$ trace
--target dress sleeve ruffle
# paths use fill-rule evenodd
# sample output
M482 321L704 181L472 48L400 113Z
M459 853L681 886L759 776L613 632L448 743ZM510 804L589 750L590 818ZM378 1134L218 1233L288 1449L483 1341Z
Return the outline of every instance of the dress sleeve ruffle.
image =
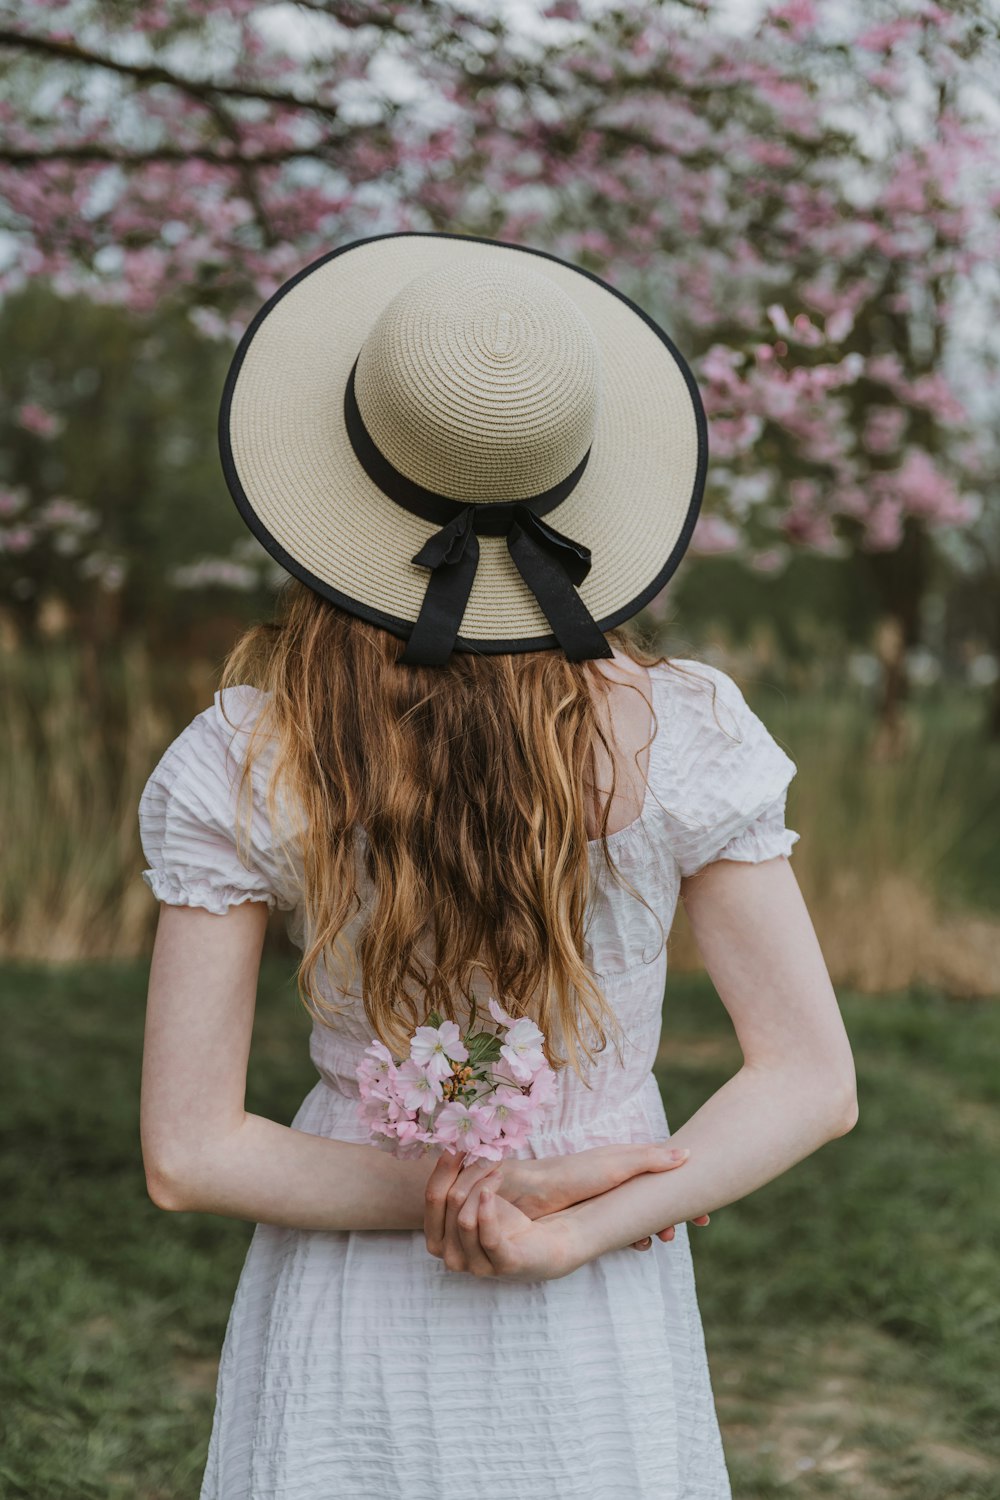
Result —
M264 792L266 764L254 764L248 841L246 794L238 800L241 765L240 747L256 702L253 689L243 687L216 694L213 706L197 716L168 747L146 783L138 805L140 839L147 867L141 874L156 899L171 905L199 907L221 916L231 907L249 901L264 901L270 909L289 910L296 902L285 890L274 854ZM237 825L241 832L237 851Z
M670 685L665 706L668 721L664 728L668 750L666 795L661 799L670 829L671 846L681 875L687 877L718 858L754 863L789 854L800 835L785 826L786 793L797 768L747 704L735 682L722 671L701 662L682 660L670 663Z
M741 833L729 841L715 858L749 862L760 862L779 856L788 856L800 836L797 832L785 826L785 812L787 795L787 790Z

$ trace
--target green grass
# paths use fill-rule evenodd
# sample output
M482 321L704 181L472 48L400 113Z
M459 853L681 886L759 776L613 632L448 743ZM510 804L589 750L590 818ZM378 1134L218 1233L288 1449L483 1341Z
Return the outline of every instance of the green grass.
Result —
M6 1144L0 1178L6 1230L0 1300L7 1341L1 1357L0 1407L10 1426L0 1447L0 1496L55 1500L186 1500L197 1494L214 1392L214 1365L251 1227L238 1221L192 1215L164 1215L147 1198L138 1147L138 1093L146 972L143 964L106 965L57 970L8 967L0 972L7 1078L0 1094L0 1119ZM286 967L270 962L264 968L247 1107L287 1121L315 1079L306 1053L308 1025L295 1000Z
M1000 1205L994 1184L1000 1096L1000 1005L950 1002L928 991L876 999L845 996L842 1005L858 1064L861 1118L855 1130L739 1204L716 1212L708 1229L692 1229L700 1300L736 1500L766 1500L787 1494L916 1500L997 1500L1000 1494L1000 1422L995 1401ZM146 969L143 964L108 964L61 970L9 966L0 971L5 1063L0 1102L5 1147L0 1175L6 1229L0 1311L6 1335L0 1362L0 1497L40 1500L194 1500L210 1426L216 1358L251 1227L234 1221L159 1213L146 1199L137 1142L138 1079ZM686 977L669 984L661 1072L671 1126L678 1127L739 1063L729 1023L709 983ZM287 1121L314 1080L288 963L265 961L249 1089L249 1108Z
M995 1001L955 1002L927 990L888 997L840 997L858 1069L860 1119L856 1128L751 1196L714 1214L707 1230L692 1229L699 1296L736 1495L741 1500L769 1500L794 1479L797 1494L977 1500L1000 1496L1000 1412L996 1400L996 1349L1000 1320L1000 1201L995 1190L995 1158L1000 1129L1000 1008ZM720 1002L706 981L690 979L669 985L660 1076L671 1127L676 1128L740 1064L739 1052Z

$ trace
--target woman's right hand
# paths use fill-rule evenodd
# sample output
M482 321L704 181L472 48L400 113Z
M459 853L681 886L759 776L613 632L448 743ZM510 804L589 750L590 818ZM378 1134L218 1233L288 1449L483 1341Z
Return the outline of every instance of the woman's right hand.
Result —
M651 1143L627 1143L587 1148L578 1152L539 1158L508 1158L495 1168L495 1191L514 1205L529 1218L534 1219L556 1212L609 1191L637 1175L674 1169L682 1165L690 1153L688 1148L678 1148L668 1139Z
M426 1186L424 1233L429 1252L438 1257L455 1256L455 1246L465 1241L459 1231L460 1214L467 1203L475 1208L484 1185L530 1221L557 1214L559 1210L604 1194L637 1175L674 1169L685 1164L690 1148L675 1148L670 1140L652 1143L631 1143L588 1148L579 1152L543 1158L508 1158L500 1164L484 1160L461 1167L462 1152L445 1151L438 1160ZM657 1238L666 1241L674 1237L675 1225L658 1232ZM643 1250L651 1247L651 1237L634 1243L632 1248ZM708 1223L707 1214L690 1221L697 1224Z
M678 1151L668 1139L654 1143L638 1144L630 1143L590 1148L566 1155L532 1159L510 1158L495 1170L495 1190L530 1218L535 1219L608 1191L634 1176L645 1172L669 1170L682 1165L690 1153L688 1148ZM666 1243L675 1238L675 1226L671 1225L658 1232L656 1238ZM641 1251L651 1249L652 1239L648 1237L634 1243L631 1248ZM689 1221L700 1228L710 1223L710 1216L706 1214Z

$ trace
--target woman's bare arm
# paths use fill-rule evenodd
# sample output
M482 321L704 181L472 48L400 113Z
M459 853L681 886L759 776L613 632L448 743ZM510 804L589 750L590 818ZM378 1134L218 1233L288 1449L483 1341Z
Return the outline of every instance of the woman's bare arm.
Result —
M854 1125L858 1116L853 1056L817 937L789 861L783 857L756 864L719 860L683 882L682 896L708 971L733 1021L744 1058L743 1066L670 1139L692 1151L683 1171L634 1179L591 1201L563 1211L586 1247L585 1260L657 1233L664 1225L689 1220L746 1196Z
M141 1137L149 1194L162 1208L199 1211L314 1230L421 1228L424 1215L424 1188L435 1160L402 1161L375 1147L315 1137L245 1111L246 1074L267 908L263 902L236 905L221 917L200 909L162 905L151 963L142 1074Z

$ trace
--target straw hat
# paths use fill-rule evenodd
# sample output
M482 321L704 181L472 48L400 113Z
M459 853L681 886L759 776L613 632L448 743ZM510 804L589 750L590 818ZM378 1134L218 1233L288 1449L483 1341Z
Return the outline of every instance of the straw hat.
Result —
M258 312L239 345L226 380L218 427L226 481L248 528L283 567L329 600L407 640L402 662L440 664L456 649L490 654L560 647L571 661L612 655L603 633L632 615L664 587L688 545L703 493L707 456L706 420L693 373L666 333L636 304L595 275L544 251L470 235L414 232L378 235L344 244L287 280Z

